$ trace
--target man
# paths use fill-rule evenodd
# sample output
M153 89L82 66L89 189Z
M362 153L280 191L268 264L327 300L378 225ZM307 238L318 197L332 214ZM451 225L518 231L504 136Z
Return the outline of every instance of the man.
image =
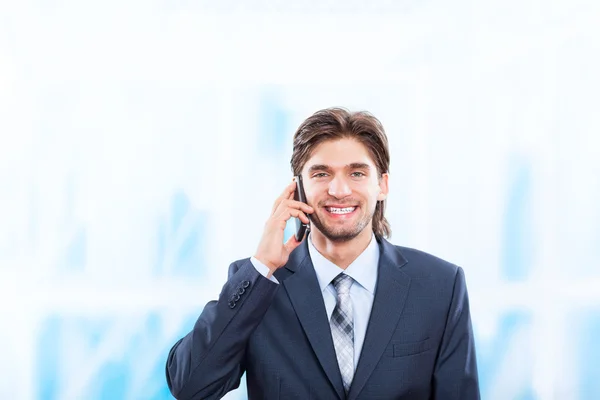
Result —
M291 163L293 174L302 176L308 205L294 200L295 182L290 183L275 202L254 257L233 262L229 268L229 277L218 299L207 304L192 331L172 347L166 365L167 381L172 394L179 399L217 399L238 386L245 371L249 399L413 399L462 400L479 399L477 368L465 279L461 268L423 252L390 244L385 238L392 232L383 212L388 189L389 156L387 138L379 121L367 112L351 113L343 109L333 108L319 111L304 121L295 133ZM292 216L310 225L310 234L299 243L293 235L284 245L284 227Z

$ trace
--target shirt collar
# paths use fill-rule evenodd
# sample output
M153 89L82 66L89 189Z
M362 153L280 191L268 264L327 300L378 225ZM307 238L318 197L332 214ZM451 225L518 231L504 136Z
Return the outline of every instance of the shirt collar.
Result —
M323 291L339 273L344 272L352 278L373 295L374 295L377 276L377 272L379 257L379 247L374 235L372 235L370 242L366 249L349 265L345 271L323 256L314 246L310 234L307 239L309 252L317 277L321 291Z

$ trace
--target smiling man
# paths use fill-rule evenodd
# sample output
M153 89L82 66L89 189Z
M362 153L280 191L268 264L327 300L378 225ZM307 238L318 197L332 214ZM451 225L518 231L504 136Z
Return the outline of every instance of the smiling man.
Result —
M307 204L293 200L297 182L292 181L275 202L254 256L233 262L218 300L207 303L192 331L172 347L166 365L167 383L176 399L218 399L237 387L245 371L249 399L409 399L464 400L479 399L478 375L464 271L459 267L421 251L393 245L385 239L391 235L391 228L384 215L388 186L389 153L387 139L381 123L371 114L332 108L319 111L303 122L295 133L291 165L293 174L302 176ZM283 243L285 224L292 216L311 226L309 234L300 242L293 236Z

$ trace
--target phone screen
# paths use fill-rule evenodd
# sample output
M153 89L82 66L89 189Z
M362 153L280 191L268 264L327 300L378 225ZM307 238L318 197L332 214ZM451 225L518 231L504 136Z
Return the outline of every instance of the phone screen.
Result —
M294 195L294 200L303 202L307 204L306 197L304 190L302 179L302 175L295 176L296 185L296 189ZM299 218L295 218L296 222L296 231L295 235L297 241L302 241L306 233L311 227L307 224L303 223Z

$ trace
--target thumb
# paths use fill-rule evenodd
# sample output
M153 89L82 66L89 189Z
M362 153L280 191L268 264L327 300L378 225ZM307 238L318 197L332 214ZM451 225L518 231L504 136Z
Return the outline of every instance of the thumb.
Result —
M288 254L290 253L303 242L301 241L297 241L295 235L292 235L287 241L284 246L285 247Z

